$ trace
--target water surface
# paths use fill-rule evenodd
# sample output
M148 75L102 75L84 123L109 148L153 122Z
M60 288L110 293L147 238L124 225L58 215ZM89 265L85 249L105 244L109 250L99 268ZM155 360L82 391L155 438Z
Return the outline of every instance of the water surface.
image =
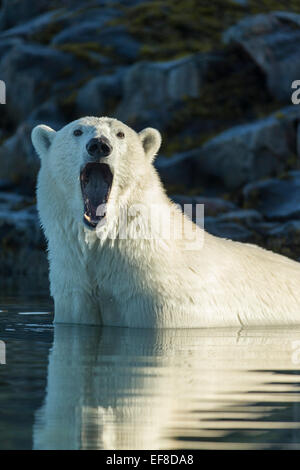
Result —
M137 329L105 328L69 325L53 325L52 303L44 292L0 297L0 338L6 345L6 364L0 364L0 449L254 449L300 449L300 328L186 330L163 330L157 331Z

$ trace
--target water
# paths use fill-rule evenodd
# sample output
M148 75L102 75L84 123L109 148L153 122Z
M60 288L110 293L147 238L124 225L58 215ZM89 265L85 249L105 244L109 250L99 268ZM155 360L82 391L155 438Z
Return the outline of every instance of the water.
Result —
M300 449L300 328L232 330L167 330L159 331L63 325L52 326L52 305L48 297L40 293L0 298L0 339L6 344L6 364L0 364L0 449L213 449Z

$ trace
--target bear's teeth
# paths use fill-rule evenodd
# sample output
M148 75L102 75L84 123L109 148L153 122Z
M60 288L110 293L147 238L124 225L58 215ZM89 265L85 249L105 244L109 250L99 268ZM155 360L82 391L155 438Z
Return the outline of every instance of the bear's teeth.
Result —
M87 221L91 223L91 218L85 213L84 212L84 217Z

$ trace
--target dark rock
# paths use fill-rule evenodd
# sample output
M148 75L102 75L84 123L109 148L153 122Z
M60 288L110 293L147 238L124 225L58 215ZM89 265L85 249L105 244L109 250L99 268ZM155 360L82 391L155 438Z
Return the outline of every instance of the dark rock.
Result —
M1 4L0 17L0 30L3 30L9 28L26 21L39 14L43 12L48 10L52 2L48 0L40 0L37 2L33 2L30 0L2 0Z
M79 90L76 101L77 111L81 116L88 115L100 116L103 115L110 114L112 110L108 108L115 107L122 94L122 81L123 69L111 75L97 77L93 79L86 84Z
M245 202L248 207L254 207L267 218L277 220L300 219L300 171L290 171L284 179L272 179L247 185L243 191Z
M36 209L29 198L25 198L17 194L0 192L0 272L1 284L8 276L11 278L32 276L39 285L43 284L47 286L48 268L45 250L46 246L45 241L39 223Z
M264 237L265 246L269 249L273 251L278 252L294 259L299 258L300 254L300 220L291 220L283 224L277 224L277 226L269 229L265 234Z
M135 61L138 57L141 48L141 44L129 34L124 26L118 24L118 26L105 27L102 31L99 31L98 40L99 44L103 47L110 48L112 56L114 54L125 61L131 62Z
M133 125L137 122L144 126L150 125L158 127L162 127L170 118L170 110L174 105L182 100L186 97L198 97L204 69L206 66L206 62L202 56L196 55L192 55L181 59L164 62L148 62L144 61L134 64L127 72L124 77L124 96L116 113L118 118Z
M252 58L265 74L270 92L277 98L281 100L290 101L291 93L291 83L300 78L300 57L298 44L300 40L300 15L290 12L273 12L269 14L262 14L245 18L225 32L223 38L225 43L235 44L243 48Z
M11 211L18 211L29 206L34 209L36 214L35 206L33 206L34 203L33 198L19 194L19 193L8 192L1 189L0 194L0 209L1 213L6 212L10 214ZM31 216L31 213L25 213L26 216L29 215ZM13 212L12 217L15 216Z
M30 137L32 129L32 125L26 122L19 126L15 134L4 142L0 147L0 178L8 180L20 189L26 192L33 192L36 184L36 176L39 166L39 160L35 153L31 143Z
M249 182L279 174L286 168L289 157L296 153L296 125L300 117L300 109L295 106L291 106L280 111L267 118L259 120L254 123L236 126L226 131L204 144L195 157L196 166L198 175L209 175L219 178L227 189L236 189Z
M12 190L13 187L12 182L6 179L0 179L0 191L7 191Z
M249 3L248 0L232 0L234 4L235 2L236 4L244 7L248 6Z
M197 204L204 204L204 216L214 216L228 212L233 213L235 212L236 206L232 202L226 201L220 198L209 197L195 196L174 195L170 197L175 203L180 205L183 211L185 204L191 204L194 206Z
M131 63L137 59L141 47L140 43L129 34L124 25L107 26L103 27L103 24L107 22L111 17L111 15L106 15L102 10L100 19L97 19L97 11L96 14L96 19L85 21L81 20L80 23L70 26L70 28L64 30L54 37L51 43L55 47L71 44L75 45L78 44L78 48L85 43L88 45L92 45L95 50L113 57L117 58L116 62L119 63L120 60Z
M223 238L231 239L232 240L244 242L248 242L253 239L253 235L251 231L239 224L234 222L226 222L213 217L205 217L204 222L204 226L205 230L213 235Z
M58 21L58 17L62 16L64 12L63 8L58 10L53 10L33 18L26 22L22 22L21 24L5 30L0 35L0 40L11 38L17 38L28 39L37 34L40 33L50 24Z
M68 122L64 115L59 107L58 103L55 102L55 99L50 99L42 104L36 108L34 110L29 116L27 121L33 127L38 124L45 124L57 130L58 130L67 124Z
M22 39L13 37L14 38L2 38L0 35L0 56L2 61L3 59L8 52L13 48L22 44L24 44L23 43Z
M14 135L4 141L0 147L0 178L10 182L13 185L18 187L18 190L27 194L33 194L36 184L36 179L39 166L39 159L35 153L34 149L31 142L31 132L35 125L40 124L45 124L57 130L62 127L67 123L53 100L46 102L37 108L17 129Z
M254 222L252 227L255 231L257 233L265 238L269 233L270 231L279 226L279 223L277 222L264 221L266 220L262 221Z
M52 94L58 93L67 83L61 72L68 67L71 71L74 65L74 61L70 55L42 46L20 44L9 51L0 63L0 75L7 85L7 100L6 109L12 119L16 122L27 118L34 108L38 106Z
M297 155L299 162L300 160L300 124L298 124L297 127L297 135L296 139L297 149Z
M232 222L240 224L245 226L251 229L253 225L259 223L263 220L263 216L257 211L253 209L251 210L236 210L225 213L218 217L218 220L222 222Z
M199 153L199 149L190 151L179 154L177 154L170 158L159 156L155 161L155 166L159 173L162 180L165 185L176 185L191 186L194 178L195 172L195 158Z
M77 16L72 15L73 17L68 26L63 29L53 37L51 44L55 45L71 43L82 43L95 41L101 45L102 43L99 36L107 23L121 14L117 10L110 8L100 8L98 9L93 9L80 12Z

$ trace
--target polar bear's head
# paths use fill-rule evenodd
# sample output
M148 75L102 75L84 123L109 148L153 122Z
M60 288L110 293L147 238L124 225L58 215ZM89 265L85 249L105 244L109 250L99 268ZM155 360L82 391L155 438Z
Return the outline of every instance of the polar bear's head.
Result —
M41 159L41 164L44 172L59 190L61 195L70 202L68 209L72 206L72 211L76 210L76 218L79 214L89 228L95 228L99 221L104 218L108 210L109 204L126 198L126 194L135 191L135 186L140 185L152 167L152 162L161 144L161 135L156 129L148 128L138 133L132 129L116 119L104 117L85 117L72 122L57 132L45 125L37 125L32 132L32 142Z

